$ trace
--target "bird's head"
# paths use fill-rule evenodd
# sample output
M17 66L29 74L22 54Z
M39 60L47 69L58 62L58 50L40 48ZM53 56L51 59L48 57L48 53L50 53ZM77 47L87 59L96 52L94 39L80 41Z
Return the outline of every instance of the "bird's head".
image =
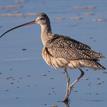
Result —
M50 24L49 18L48 18L47 14L43 13L39 13L38 15L37 13L37 18L35 19L35 23L39 24L40 25Z
M1 35L0 34L0 39L2 37L9 32L15 29L25 26L32 24L36 24L43 25L50 24L49 18L48 18L47 14L43 13L39 13L38 15L37 13L36 19L35 19L32 21L19 25L12 28L6 31Z

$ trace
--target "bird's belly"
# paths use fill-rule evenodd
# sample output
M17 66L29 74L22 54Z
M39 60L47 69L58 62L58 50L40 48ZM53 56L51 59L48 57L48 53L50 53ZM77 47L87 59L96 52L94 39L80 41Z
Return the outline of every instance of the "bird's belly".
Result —
M68 65L68 67L72 68L76 68L83 67L83 63L82 65L81 60L71 60Z
M46 63L49 65L53 66L55 68L62 68L67 66L68 64L68 62L63 58L57 58L53 57L47 52L45 48L43 48L42 52L42 56Z

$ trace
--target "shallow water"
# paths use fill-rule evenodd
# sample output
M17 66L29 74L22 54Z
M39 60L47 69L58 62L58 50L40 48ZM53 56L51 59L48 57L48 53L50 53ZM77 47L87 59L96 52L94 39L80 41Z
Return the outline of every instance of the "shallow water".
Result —
M40 27L36 25L21 28L9 33L3 37L0 41L0 107L90 107L96 107L94 106L101 107L106 107L107 103L107 71L94 71L90 68L89 70L85 69L85 76L74 89L71 94L70 98L70 102L69 106L68 106L63 103L58 101L62 100L65 93L66 82L64 77L63 70L55 70L52 68L47 66L43 60L41 54L42 44L40 38ZM50 16L52 28L53 28L53 32L67 35L88 44L96 50L102 52L106 57L107 53L106 42L107 38L106 33L107 35L107 0L74 0L70 1L62 0L53 0L55 1L47 0L38 0L40 1L34 0L0 0L0 20L1 20L0 26L0 30L1 34L8 29L14 26L33 20L36 17L33 15L29 16L22 15L24 14L29 13L46 12ZM79 75L79 71L72 70L72 72L69 72L72 81ZM8 13L14 14L19 13L23 14L20 16L15 17L9 16L3 17L1 14L6 14ZM107 66L106 59L102 59L101 63ZM2 9L1 6L8 6ZM11 8L7 7L11 5Z

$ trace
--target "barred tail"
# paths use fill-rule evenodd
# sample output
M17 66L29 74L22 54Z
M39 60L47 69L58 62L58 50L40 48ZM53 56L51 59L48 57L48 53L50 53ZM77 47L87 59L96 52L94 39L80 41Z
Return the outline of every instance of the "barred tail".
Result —
M81 60L80 63L83 67L87 67L95 69L101 69L105 70L106 68L97 61L93 60Z
M106 70L106 68L98 62L95 62L99 70L100 69Z

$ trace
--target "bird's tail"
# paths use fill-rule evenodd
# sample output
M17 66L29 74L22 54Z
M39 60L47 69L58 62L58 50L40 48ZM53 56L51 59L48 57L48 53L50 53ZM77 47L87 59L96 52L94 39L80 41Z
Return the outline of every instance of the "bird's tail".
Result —
M100 58L104 58L105 57L101 54L103 53L99 53L92 50L84 50L84 52L83 53L89 57L89 58L99 60Z
M106 68L97 61L93 60L81 60L80 63L82 65L85 67L96 69L100 69L105 70Z
M95 63L98 69L101 69L106 70L106 68L98 62L96 61Z

